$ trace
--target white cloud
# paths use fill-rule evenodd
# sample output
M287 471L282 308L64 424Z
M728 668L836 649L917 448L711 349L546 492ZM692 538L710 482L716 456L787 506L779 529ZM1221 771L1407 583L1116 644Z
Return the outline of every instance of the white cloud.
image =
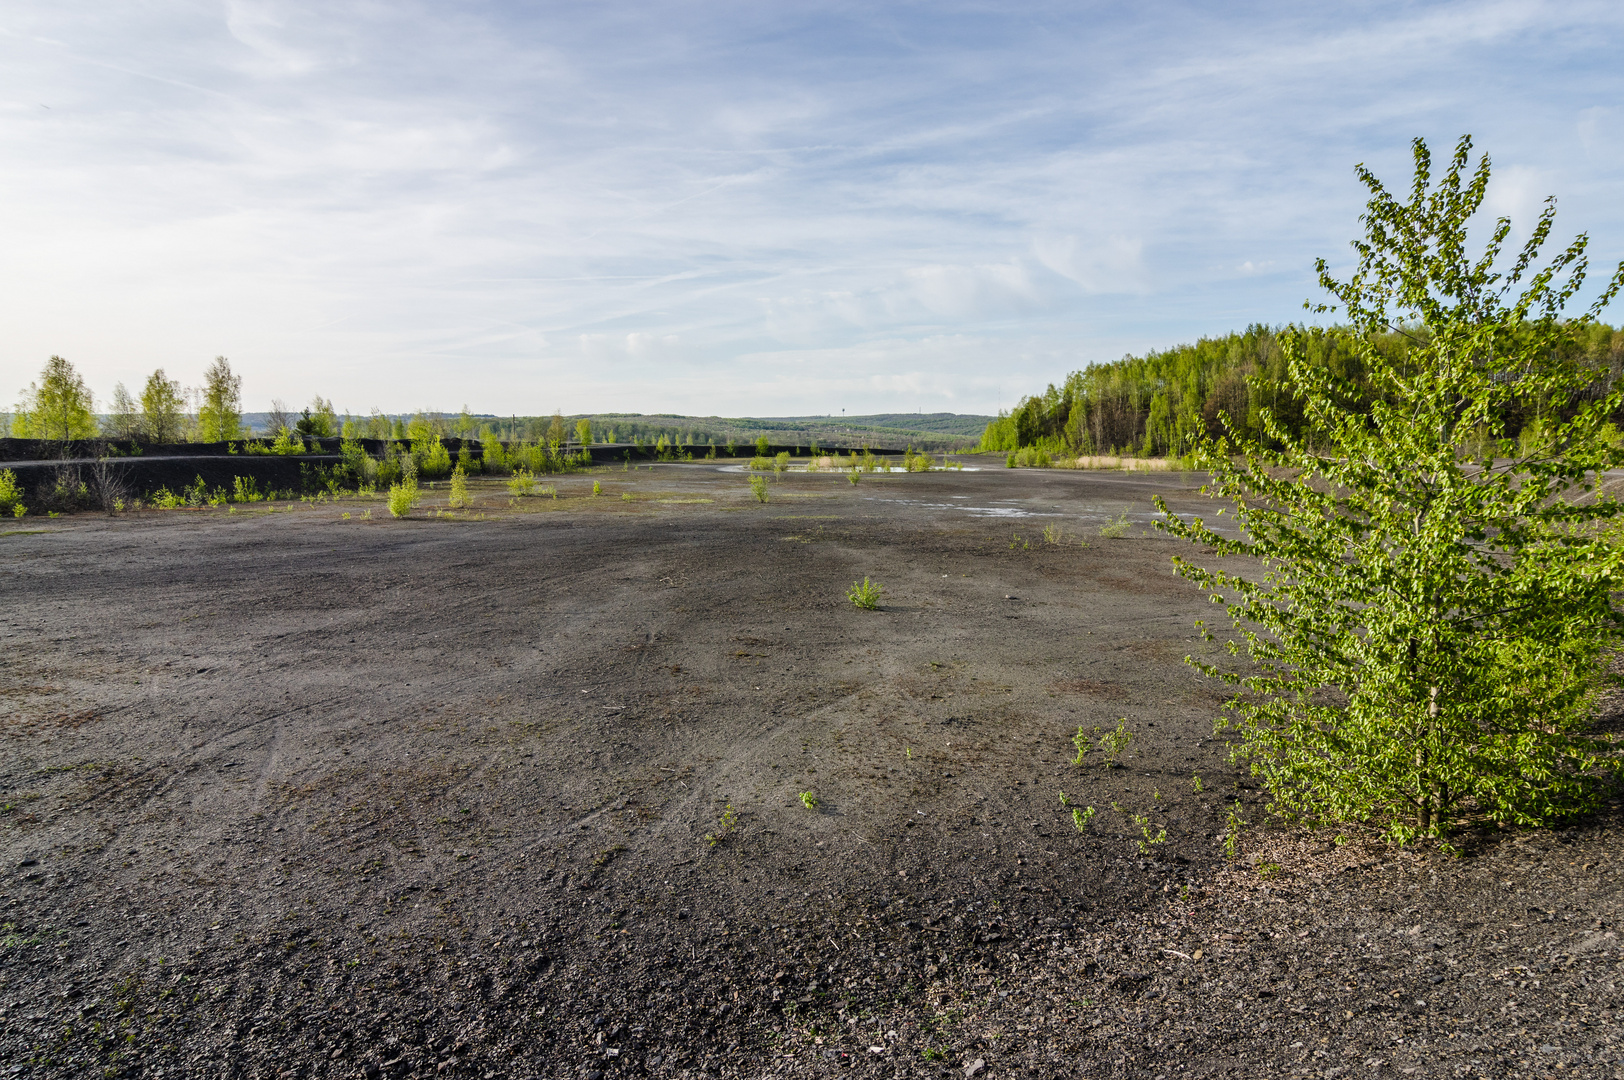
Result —
M1465 130L1497 161L1492 203L1530 224L1545 193L1564 196L1559 234L1589 229L1598 259L1624 246L1616 56L1622 16L1616 6L1489 3L1113 8L870 7L858 11L721 2L700 7L618 4L534 8L250 0L211 6L172 0L83 11L38 0L17 0L0 29L0 288L7 311L0 372L22 387L51 352L69 355L102 395L161 364L186 379L222 351L239 363L250 403L322 393L358 408L412 408L448 396L511 411L634 407L658 410L827 411L854 396L876 409L946 402L973 412L1034 389L1083 363L1299 313L1314 256L1344 257L1364 198L1351 173L1359 160L1402 188L1410 135L1427 134L1439 158Z

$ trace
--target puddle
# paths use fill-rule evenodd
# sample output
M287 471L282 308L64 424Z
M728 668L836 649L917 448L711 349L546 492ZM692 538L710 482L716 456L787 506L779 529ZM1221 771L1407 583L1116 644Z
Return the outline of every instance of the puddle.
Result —
M906 499L897 499L869 496L866 501L882 501L928 509L954 510L968 513L973 516L1001 518L1056 517L1068 516L1059 511L1031 510L1019 507L990 507L974 506L955 503L937 503Z
M792 464L784 471L804 473L808 472L823 473L844 478L850 470L836 467L822 467L816 470L809 470L806 465L796 465ZM969 473L982 471L981 467L972 466L966 467L954 466L950 467L934 466L926 471L940 473L949 473L960 472ZM908 473L907 468L898 466L859 469L861 474L876 473ZM728 472L749 472L747 464L730 464L718 467L717 471ZM768 474L774 470L764 470L763 475Z

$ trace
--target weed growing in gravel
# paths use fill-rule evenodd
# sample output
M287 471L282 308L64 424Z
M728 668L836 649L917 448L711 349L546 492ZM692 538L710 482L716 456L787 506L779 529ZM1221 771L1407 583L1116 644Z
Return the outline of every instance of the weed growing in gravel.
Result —
M854 464L847 475L848 480L851 485L855 485L859 484L860 474L858 469Z
M628 502L633 501L632 494L623 492L621 499Z
M418 503L421 497L415 481L406 481L391 485L388 497L388 509L393 517L398 518L406 516Z
M1104 754L1104 767L1111 768L1118 766L1118 759L1127 749L1134 737L1133 733L1126 728L1125 718L1120 718L1116 730L1102 733L1100 739L1100 747Z
M1198 774L1192 774L1192 789L1194 793L1199 794L1203 791L1203 787L1201 779Z
M856 607L865 610L878 610L883 587L878 583L872 583L866 575L861 583L854 582L848 591L847 596Z
M592 488L592 492L593 496L600 496L602 493L601 482L594 480Z
M1092 747L1092 741L1087 737L1084 726L1079 725L1072 741L1077 751L1073 764L1080 766L1084 764L1085 755Z
M1233 861L1237 853L1240 834L1241 830L1246 824L1240 813L1242 803L1237 799L1234 803L1228 815L1224 844L1226 859Z
M1063 529L1057 524L1051 524L1044 527L1043 532L1043 536L1046 543L1053 545L1058 545L1064 542L1065 536Z
M808 810L814 810L820 802L812 791L805 791L798 794L799 799L803 806Z
M1100 527L1099 532L1102 537L1112 539L1125 537L1131 528L1131 524L1125 512L1109 523Z
M467 508L469 501L466 475L463 465L459 462L452 473L450 481L450 491L448 499L449 506L455 509Z
M1030 542L1019 536L1019 533L1012 533L1012 539L1009 545L1011 550L1030 550Z
M719 820L719 827L717 832L713 834L707 834L706 839L710 846L714 847L723 842L731 836L737 824L738 816L731 804L727 804Z
M1079 832L1086 832L1096 812L1094 806L1089 806L1084 809L1072 808L1072 818L1074 826Z
M766 503L770 500L766 477L759 475L751 475L749 479L752 495L761 503Z
M1280 864L1275 862L1261 862L1256 868L1259 877L1264 880L1270 880L1279 875L1282 868Z

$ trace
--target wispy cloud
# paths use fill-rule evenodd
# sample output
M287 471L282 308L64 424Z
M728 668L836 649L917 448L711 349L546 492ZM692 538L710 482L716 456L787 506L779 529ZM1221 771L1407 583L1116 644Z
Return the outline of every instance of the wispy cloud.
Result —
M468 404L493 411L628 409L772 413L913 407L984 411L1092 361L1299 313L1316 255L1344 259L1361 205L1355 161L1402 182L1412 135L1427 136L1441 156L1468 131L1498 162L1492 210L1530 219L1547 193L1562 195L1561 232L1590 231L1599 257L1624 249L1624 116L1615 61L1624 17L1614 5L1520 3L1155 5L542 5L321 4L270 0L73 7L20 0L0 16L0 300L5 312L0 396L12 395L53 351L75 360L101 395L158 367L193 372L222 352L242 369L251 404L323 393L354 409Z

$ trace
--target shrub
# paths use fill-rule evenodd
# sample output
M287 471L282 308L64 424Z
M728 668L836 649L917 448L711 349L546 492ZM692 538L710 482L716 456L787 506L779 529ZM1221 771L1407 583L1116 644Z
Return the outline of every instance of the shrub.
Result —
M747 467L749 470L758 471L770 471L773 467L773 459L759 455L752 458Z
M6 513L20 518L25 512L22 491L16 480L15 472L10 469L0 470L0 513Z
M507 487L511 494L516 497L536 495L536 487L534 474L528 470L521 468L513 473L512 477L507 482Z
M866 575L862 582L854 582L847 594L849 600L857 607L864 610L878 610L883 587L878 583L872 583Z
M594 480L592 488L592 492L593 496L598 496L602 494L601 482Z
M756 456L763 458L767 456L771 445L768 436L762 435L757 438L756 443Z
M466 508L469 504L469 500L466 474L460 463L452 473L450 483L450 491L448 501L450 507L458 509Z
M419 503L420 495L416 482L413 480L391 485L388 497L388 509L394 518L403 518Z
M768 483L765 477L760 475L753 475L749 477L751 492L760 503L765 503L769 501Z
M421 475L433 479L446 476L452 471L452 465L449 452L438 435L434 435L426 445L422 447L419 468ZM414 454L418 453L421 443L414 444Z
M241 503L251 503L261 501L265 496L257 490L257 486L254 478L250 477L235 476L233 482L232 502Z
M479 464L473 457L465 440L459 449L456 461L456 468L465 474L478 470Z
M291 456L304 454L306 449L302 440L287 427L283 427L278 432L270 447L270 452L276 455Z
M1555 211L1551 202L1510 266L1499 258L1512 223L1500 217L1482 256L1468 251L1467 224L1483 207L1490 170L1486 155L1469 178L1470 139L1461 139L1447 174L1434 186L1429 151L1415 140L1415 178L1402 202L1362 166L1357 171L1370 193L1357 266L1345 282L1318 261L1319 280L1349 322L1343 331L1291 330L1281 336L1287 404L1305 417L1299 435L1266 409L1262 436L1252 437L1227 415L1228 437L1200 444L1216 495L1234 502L1238 530L1229 536L1170 514L1165 529L1223 557L1241 556L1268 568L1257 580L1176 560L1178 571L1225 608L1255 666L1249 672L1194 665L1238 688L1227 708L1241 730L1234 751L1268 787L1274 812L1309 823L1372 821L1394 841L1444 836L1466 816L1536 826L1595 808L1624 768L1617 743L1596 728L1592 706L1624 627L1615 599L1624 587L1624 550L1605 533L1624 508L1601 484L1624 457L1602 437L1604 423L1624 405L1624 390L1575 357L1572 347L1624 285L1623 264L1578 319L1562 312L1585 282L1585 235L1538 267ZM1358 396L1317 359L1328 340L1351 351L1371 393ZM1407 343L1401 352L1379 348L1382 335L1398 331Z
M501 443L494 439L484 441L482 459L484 471L494 475L504 475L512 470L505 450Z
M791 454L787 451L782 451L777 454L773 461L773 468L776 473L781 474L788 469L791 461Z
M1126 537L1132 526L1125 511L1117 518L1107 524L1100 527L1099 532L1102 537L1112 539Z

